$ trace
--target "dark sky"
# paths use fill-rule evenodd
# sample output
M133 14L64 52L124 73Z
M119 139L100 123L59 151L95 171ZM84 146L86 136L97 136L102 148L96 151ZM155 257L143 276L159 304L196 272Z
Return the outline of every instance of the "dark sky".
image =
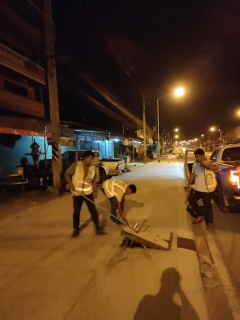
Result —
M214 125L223 130L236 126L240 120L236 118L236 111L240 105L240 0L164 0L127 1L107 0L103 1L57 0L54 4L54 17L56 29L58 50L70 55L70 63L73 67L77 64L114 94L130 110L140 118L142 117L142 101L141 94L136 87L142 87L153 104L147 106L147 123L152 126L156 124L156 97L171 93L178 86L185 87L186 93L183 98L177 100L174 96L160 100L160 118L161 126L167 131L172 131L174 127L180 127L181 139L192 139L208 131L210 126ZM61 89L61 108L62 114L80 121L83 116L86 121L93 116L95 109L80 99L64 93ZM67 79L74 79L74 84L88 90L84 83L69 71L62 63L58 71ZM99 123L101 114L97 110L96 118ZM90 93L103 102L91 89ZM103 121L110 121L103 115Z

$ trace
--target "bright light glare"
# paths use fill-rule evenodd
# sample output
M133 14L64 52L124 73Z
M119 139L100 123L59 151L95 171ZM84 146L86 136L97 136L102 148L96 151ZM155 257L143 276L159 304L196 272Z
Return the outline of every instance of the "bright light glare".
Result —
M175 96L179 97L183 96L184 92L184 89L180 87L181 88L177 88L174 93L175 95Z
M175 138L178 138L180 136L176 135L175 134Z
M211 131L215 131L215 127L211 127L210 131L211 129Z
M175 132L178 132L180 130L177 128L175 128Z

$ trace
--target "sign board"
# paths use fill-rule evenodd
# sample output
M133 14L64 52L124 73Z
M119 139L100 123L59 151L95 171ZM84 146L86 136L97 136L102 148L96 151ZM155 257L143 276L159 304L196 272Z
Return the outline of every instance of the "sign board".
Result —
M44 85L46 85L45 75L45 71L43 68L17 53L6 46L0 43L0 65L2 65L17 72L38 82Z

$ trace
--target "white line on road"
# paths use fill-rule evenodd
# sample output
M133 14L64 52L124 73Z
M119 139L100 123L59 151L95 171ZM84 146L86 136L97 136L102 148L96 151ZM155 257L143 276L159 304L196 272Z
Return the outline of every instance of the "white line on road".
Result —
M234 320L240 320L240 299L239 299L236 291L232 282L229 274L227 268L222 260L221 254L220 253L218 249L213 236L209 232L206 236L209 247L211 253L217 270L220 278L223 285L224 292L227 298L232 315Z

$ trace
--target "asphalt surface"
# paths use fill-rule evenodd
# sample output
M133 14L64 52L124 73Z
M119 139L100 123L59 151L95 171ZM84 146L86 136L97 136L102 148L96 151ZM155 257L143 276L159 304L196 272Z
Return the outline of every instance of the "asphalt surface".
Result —
M117 177L137 185L138 191L126 200L126 212L128 220L140 224L147 218L148 232L169 233L173 235L170 250L145 249L135 246L122 251L121 227L112 224L104 212L99 211L102 225L106 227L107 235L99 237L94 234L94 227L84 204L81 216L82 231L78 239L71 238L72 226L72 202L71 195L67 194L59 198L49 196L39 197L34 192L34 198L19 195L20 199L16 198L11 202L1 202L0 207L0 320L7 320L41 320L45 319L58 320L123 320L157 320L161 319L174 320L180 319L203 320L209 319L200 272L198 258L193 246L194 238L191 219L185 208L185 192L183 186L182 163L173 160L169 162L165 159L162 163L152 162L143 166L131 165L131 172ZM98 204L109 210L109 202L99 190ZM143 207L138 205L144 203Z

